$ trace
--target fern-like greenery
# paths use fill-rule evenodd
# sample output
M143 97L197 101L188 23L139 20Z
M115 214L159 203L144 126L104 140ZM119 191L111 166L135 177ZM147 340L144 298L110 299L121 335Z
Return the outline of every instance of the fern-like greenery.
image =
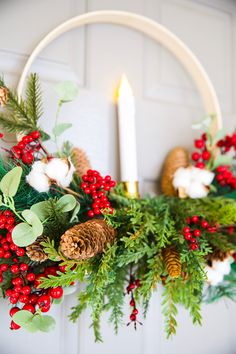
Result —
M4 111L0 113L0 124L2 128L9 132L16 133L26 132L30 132L36 130L41 130L38 124L39 118L43 115L42 104L42 96L38 78L37 74L31 74L28 79L26 89L26 96L25 100L18 98L16 93L9 89L9 95L7 103ZM6 85L3 79L4 78L0 78L0 87L5 87Z

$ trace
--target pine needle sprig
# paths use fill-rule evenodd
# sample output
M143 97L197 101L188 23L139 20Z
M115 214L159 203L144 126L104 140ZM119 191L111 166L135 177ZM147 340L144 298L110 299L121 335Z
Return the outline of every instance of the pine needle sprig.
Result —
M26 107L28 116L31 118L32 122L36 127L38 122L43 113L42 94L38 76L36 73L32 73L29 77L27 82L26 93Z
M174 283L172 280L168 280L165 285L163 294L162 295L163 299L162 304L162 312L164 316L165 320L165 330L168 338L176 333L176 331L177 323L176 318L178 311L175 303L173 294L174 290Z

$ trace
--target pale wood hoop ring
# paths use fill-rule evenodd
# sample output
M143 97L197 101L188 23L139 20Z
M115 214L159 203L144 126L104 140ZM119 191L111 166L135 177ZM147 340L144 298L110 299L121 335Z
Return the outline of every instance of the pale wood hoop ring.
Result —
M212 125L212 133L214 134L222 128L222 120L220 106L215 90L211 81L205 70L199 61L189 48L174 34L165 27L146 17L134 13L119 11L96 11L83 14L72 18L64 22L46 35L37 45L28 59L23 69L17 88L18 97L22 95L24 84L30 68L33 62L41 51L55 39L62 34L75 28L90 24L107 23L122 25L139 31L161 44L175 56L187 71L192 78L196 85L202 98L207 114L214 114L216 117Z

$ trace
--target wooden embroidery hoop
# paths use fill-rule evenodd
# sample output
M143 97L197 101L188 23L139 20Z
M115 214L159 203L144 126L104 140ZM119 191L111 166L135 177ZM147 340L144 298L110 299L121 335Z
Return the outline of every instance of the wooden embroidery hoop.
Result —
M90 12L74 17L58 26L46 35L37 45L28 59L24 67L18 83L17 90L18 96L22 95L24 85L31 66L34 61L43 49L62 34L76 28L89 24L108 23L122 25L139 31L161 44L175 56L187 71L192 78L196 85L202 98L205 107L206 113L215 115L216 119L213 120L212 127L212 135L222 128L222 120L220 106L215 90L211 81L205 70L199 61L189 48L174 34L166 28L158 23L146 17L134 13L119 11L108 11L100 11Z

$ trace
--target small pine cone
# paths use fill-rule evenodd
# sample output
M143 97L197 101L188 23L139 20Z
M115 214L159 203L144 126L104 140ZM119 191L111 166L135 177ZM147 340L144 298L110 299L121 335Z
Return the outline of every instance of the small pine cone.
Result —
M116 232L112 227L108 226L104 220L100 219L94 219L88 221L84 223L79 224L69 229L62 235L60 243L60 249L64 256L69 259L82 260L89 259L97 254L102 253L107 243L113 243L115 238Z
M230 252L223 252L222 250L215 248L214 247L212 253L208 254L206 258L208 263L209 263L210 267L212 263L214 261L224 261L230 254Z
M9 92L9 90L5 87L0 87L0 105L1 107L5 106L8 100Z
M74 165L76 169L76 172L79 177L81 177L85 174L86 174L89 169L91 169L91 165L89 160L86 154L82 149L78 148L73 148L72 151L71 158Z
M36 241L32 244L26 247L26 253L29 258L33 261L42 263L43 262L47 260L48 258L47 254L45 253L42 244L41 246L41 242L47 241L47 237L45 236L39 236Z
M180 257L179 253L175 247L171 246L163 250L162 255L163 253L163 258L168 274L173 278L178 278L181 274L181 268Z
M176 147L169 152L164 163L161 180L161 188L162 192L166 195L171 196L177 195L177 193L173 185L173 178L174 174L178 168L183 167L187 167L189 164L189 154L187 150L185 148L181 147Z

